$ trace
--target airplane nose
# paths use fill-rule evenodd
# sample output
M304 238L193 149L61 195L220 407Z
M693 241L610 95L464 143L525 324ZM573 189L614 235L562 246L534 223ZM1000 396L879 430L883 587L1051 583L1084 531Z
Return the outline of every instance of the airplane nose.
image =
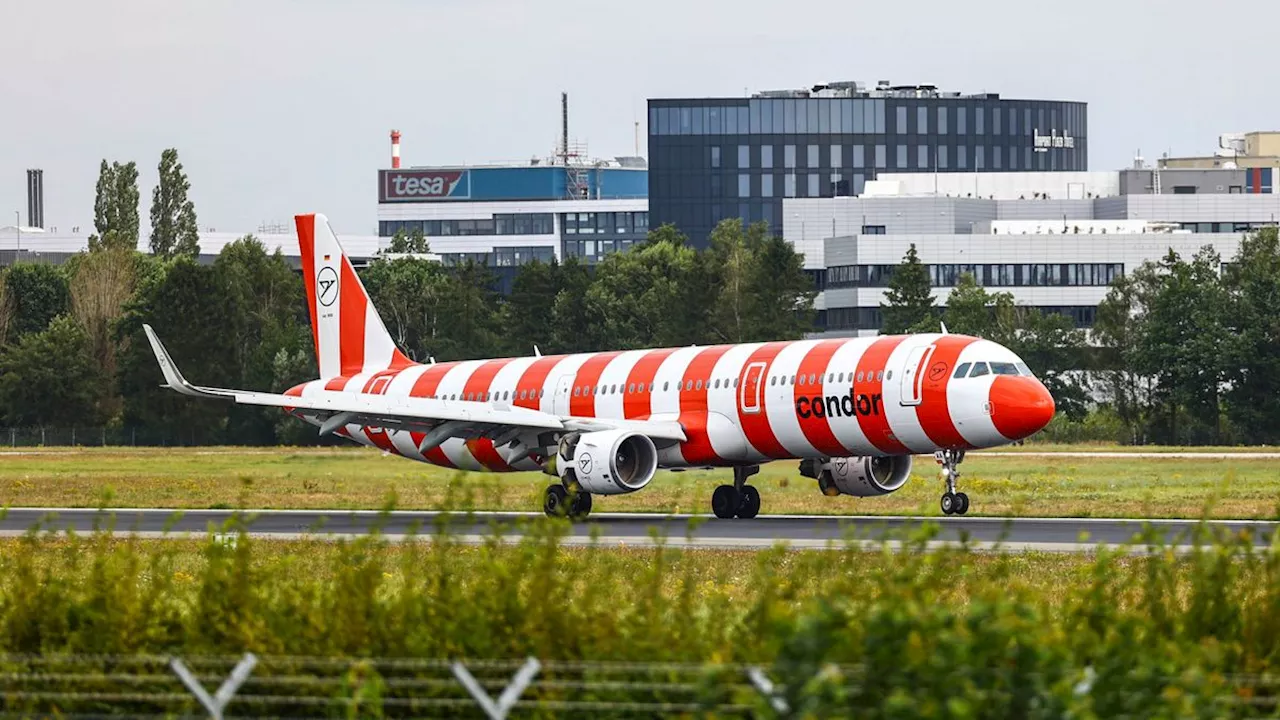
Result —
M1052 419L1056 408L1053 398L1041 382L1032 377L996 376L991 388L990 399L992 407L992 418L996 429L1002 436L1011 440L1018 440L1031 436L1045 427Z

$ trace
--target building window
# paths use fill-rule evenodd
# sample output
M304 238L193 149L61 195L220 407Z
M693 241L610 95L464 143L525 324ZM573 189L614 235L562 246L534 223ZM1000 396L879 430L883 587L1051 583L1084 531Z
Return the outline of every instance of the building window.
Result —
M898 106L896 109L896 129L898 134L906 134L909 132L908 125L908 109L904 106Z
M811 169L819 167L820 160L819 157L819 145L812 144L807 146L807 167Z
M976 107L974 115L975 123L975 134L981 135L985 134L985 121L986 115L984 107Z
M750 197L750 175L745 173L740 173L738 176L738 197Z
M937 148L937 160L939 169L948 169L948 146L944 145L939 145Z
M967 108L963 107L957 107L957 135L967 135Z
M749 149L749 145L738 145L738 169L746 169L750 167Z
M796 145L784 145L784 168L794 168L796 165Z
M1183 186L1179 185L1173 187L1173 194L1196 194L1197 190L1196 186Z
M816 173L812 173L808 175L807 186L807 197L815 198L820 196L820 190L819 175Z
M993 169L999 170L1002 169L1002 146L993 146ZM996 113L993 117L998 118L1000 114Z
M1003 114L999 108L995 108L992 112L992 129L994 135L999 136L1002 134L1002 125L1001 121Z
M710 163L712 168L720 168L721 159L719 146L710 146Z
M790 198L796 197L796 177L794 173L789 173L784 176L784 193L785 197Z
M917 126L916 133L923 135L928 133L927 129L928 109L924 106L919 106L917 109Z
M761 197L773 197L773 189L774 175L767 173L761 176Z
M980 145L975 148L974 165L975 169L981 170L985 168L985 147Z
M918 169L927 169L929 166L929 145L918 145Z
M830 145L830 163L832 168L839 168L843 167L842 146L837 144Z
M855 168L861 168L865 167L865 146L861 145L854 145L852 148L852 166Z
M760 145L761 162L760 164L762 168L767 169L773 168L773 151L774 149L772 145Z
M896 148L896 169L906 169L908 165L907 145L898 145Z
M967 146L961 145L957 147L957 157L956 166L960 169L968 169Z
M936 132L940 135L944 135L948 134L948 129L947 114L948 108L944 105L937 107L937 128Z
M883 169L887 167L887 146L882 144L875 145L875 167Z
M861 229L861 234L866 235L886 235L886 226L882 225L863 225Z

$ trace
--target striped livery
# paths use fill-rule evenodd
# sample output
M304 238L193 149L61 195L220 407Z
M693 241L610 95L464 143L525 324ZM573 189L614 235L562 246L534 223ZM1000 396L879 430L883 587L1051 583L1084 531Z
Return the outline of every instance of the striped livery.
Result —
M686 439L658 444L659 464L667 468L756 464L778 459L909 455L1004 445L1039 431L1053 414L1053 400L1016 355L996 343L962 335L929 334L686 347L465 361L422 365L412 362L397 349L323 216L303 215L296 218L321 378L292 388L287 395L308 399L342 393L437 400L449 404L521 408L557 417L678 423ZM348 424L337 431L356 442L445 467L502 472L541 469L544 459L523 446L513 455L489 433L476 436L463 433L421 451L425 433Z

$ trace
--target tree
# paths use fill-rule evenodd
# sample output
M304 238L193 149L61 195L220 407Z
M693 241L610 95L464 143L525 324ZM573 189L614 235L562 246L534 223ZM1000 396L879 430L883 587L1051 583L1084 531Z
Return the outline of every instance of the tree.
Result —
M931 283L927 267L921 263L913 242L901 262L895 269L889 280L886 295L887 303L881 303L882 318L882 332L886 334L896 334L908 332L932 324L937 315L931 291Z
M962 273L956 285L949 294L942 318L949 332L985 338L1005 345L1012 341L1018 328L1018 317L1013 297L1009 292L989 293L977 283L973 275L969 273ZM938 331L940 327L932 327L933 321L929 320L930 327L923 328L917 327L916 331Z
M500 307L494 288L495 280L488 268L468 259L464 264L451 269L439 307L439 321L436 325L433 340L433 353L437 358L452 360L484 358L500 354L502 346L500 327Z
M1098 348L1098 372L1104 397L1128 431L1134 442L1142 442L1145 438L1145 412L1148 402L1148 395L1141 375L1134 371L1128 360L1139 332L1136 279L1149 270L1140 269L1114 280L1105 298L1097 307L1093 338Z
M554 352L551 325L557 297L561 290L561 267L558 262L542 263L536 259L521 266L514 279L512 289L505 305L507 316L504 324L509 341L508 352L514 355L530 354L535 344L543 351Z
M226 429L228 406L222 403L195 402L160 386L163 377L141 327L144 322L153 325L176 363L193 383L231 388L240 376L236 343L227 340L238 337L237 311L223 275L213 266L200 265L190 257L182 256L165 262L158 272L146 273L140 278L139 289L116 328L119 387L124 398L123 419L126 425L143 425L173 433L181 443L222 441Z
M0 411L6 424L19 426L64 427L95 424L97 420L95 409L102 387L100 371L90 354L88 339L73 319L67 315L59 315L51 321L46 329L26 335L21 341L0 353Z
M712 340L722 342L747 342L771 340L796 339L813 329L815 291L811 280L803 270L803 257L785 240L769 234L766 223L756 223L744 229L741 218L723 220L711 233L709 249L704 253L706 272L715 301L711 304L708 319Z
M1227 415L1240 440L1251 443L1275 444L1280 441L1280 345L1280 236L1275 228L1265 228L1245 236L1228 269L1225 280L1227 290L1230 294L1227 331L1234 339L1230 355L1224 364L1229 385L1225 398Z
M444 268L438 263L416 258L407 257L393 259L377 258L362 273L362 281L394 341L410 358L421 362L440 352L436 344L438 330L448 319L442 320L442 305L451 289L450 280Z
M89 237L89 248L91 252L104 248L133 251L137 249L140 223L139 212L140 194L137 186L138 174L136 164L132 161L124 165L114 161L110 166L104 158L101 164L95 199L95 228L97 232Z
M178 160L176 149L169 148L163 151L159 167L159 181L153 192L151 215L152 232L150 239L150 246L153 253L160 256L186 255L195 256L199 254L199 238L196 214L193 203L187 198L190 185L182 165Z
M593 319L589 316L586 297L592 283L592 278L586 265L575 257L570 257L559 267L559 287L553 305L550 324L551 345L546 351L552 353L563 353L586 352L596 349L588 331Z
M400 228L393 237L386 252L394 254L424 254L429 252L429 244L421 228L415 228L407 234Z
M45 264L19 263L9 267L4 273L9 318L8 329L9 341L16 341L26 334L42 332L48 326L53 318L69 311L70 295L66 276L59 267Z
M113 334L114 325L123 315L125 306L133 295L142 256L135 251L119 247L105 246L95 251L75 256L66 266L66 272L69 276L70 306L73 315L85 334L90 356L101 371L105 382L111 383L100 396L104 403L99 414L105 418L113 417L119 410L118 394L113 391L116 369L116 345Z

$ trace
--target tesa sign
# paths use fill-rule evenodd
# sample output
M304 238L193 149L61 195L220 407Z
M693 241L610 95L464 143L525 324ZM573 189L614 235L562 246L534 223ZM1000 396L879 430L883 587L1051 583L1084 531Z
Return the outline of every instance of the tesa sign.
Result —
M408 202L437 200L449 198L465 198L469 196L467 170L392 170L381 172L380 193L379 202Z

